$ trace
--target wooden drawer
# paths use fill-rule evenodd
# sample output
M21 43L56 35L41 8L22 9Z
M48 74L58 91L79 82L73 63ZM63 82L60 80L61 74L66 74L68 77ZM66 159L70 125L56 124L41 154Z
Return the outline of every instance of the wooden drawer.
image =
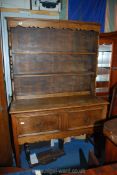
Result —
M59 130L59 118L57 114L53 114L39 115L35 115L33 116L27 113L27 114L23 115L25 116L19 117L17 116L18 133L18 135L30 134L42 132L44 133L45 132Z
M70 111L68 114L68 129L75 129L80 128L78 129L85 127L85 128L88 127L92 126L96 124L101 120L103 119L103 109L101 108L98 108L94 109L90 109L80 110Z

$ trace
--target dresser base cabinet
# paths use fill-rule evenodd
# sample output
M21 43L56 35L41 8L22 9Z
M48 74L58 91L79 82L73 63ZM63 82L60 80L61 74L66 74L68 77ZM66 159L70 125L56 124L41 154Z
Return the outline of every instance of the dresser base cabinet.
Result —
M11 112L12 124L14 139L15 148L17 165L19 166L20 165L19 154L19 145L21 145L25 143L34 143L34 142L60 138L63 138L73 136L77 136L81 134L90 134L98 130L102 125L102 121L104 121L106 116L107 106L107 102L106 102L99 98L90 96L78 97L80 96L72 96L74 97L69 97L49 98L33 100L32 101L26 100L20 100L13 103L11 107Z

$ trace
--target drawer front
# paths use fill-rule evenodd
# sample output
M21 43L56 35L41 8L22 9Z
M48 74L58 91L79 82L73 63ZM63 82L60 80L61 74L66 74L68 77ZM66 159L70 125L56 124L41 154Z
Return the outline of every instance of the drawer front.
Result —
M98 109L93 109L87 110L89 109L84 110L74 111L70 111L68 114L68 129L75 129L90 126L88 127L92 126L97 123L101 120L103 119L103 109L101 108L96 108Z
M18 135L31 134L35 133L44 132L59 130L59 119L57 114L53 114L38 116L29 116L29 118L27 113L27 117L25 114L25 117L17 117L18 131Z

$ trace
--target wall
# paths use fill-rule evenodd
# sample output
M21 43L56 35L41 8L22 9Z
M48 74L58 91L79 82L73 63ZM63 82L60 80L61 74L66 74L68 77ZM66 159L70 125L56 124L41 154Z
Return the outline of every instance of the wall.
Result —
M0 7L11 8L17 8L30 9L30 0L0 0Z
M66 19L67 21L68 17L68 0L62 0L62 8L61 12L59 16L60 19Z

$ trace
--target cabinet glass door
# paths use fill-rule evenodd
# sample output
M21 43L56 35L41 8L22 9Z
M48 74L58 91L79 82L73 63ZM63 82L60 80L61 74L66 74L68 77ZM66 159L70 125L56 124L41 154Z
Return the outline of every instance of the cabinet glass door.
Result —
M102 96L108 96L109 92L110 77L111 65L112 49L112 44L101 44L100 46L99 44L98 59L98 66L97 70L96 85L96 94Z

